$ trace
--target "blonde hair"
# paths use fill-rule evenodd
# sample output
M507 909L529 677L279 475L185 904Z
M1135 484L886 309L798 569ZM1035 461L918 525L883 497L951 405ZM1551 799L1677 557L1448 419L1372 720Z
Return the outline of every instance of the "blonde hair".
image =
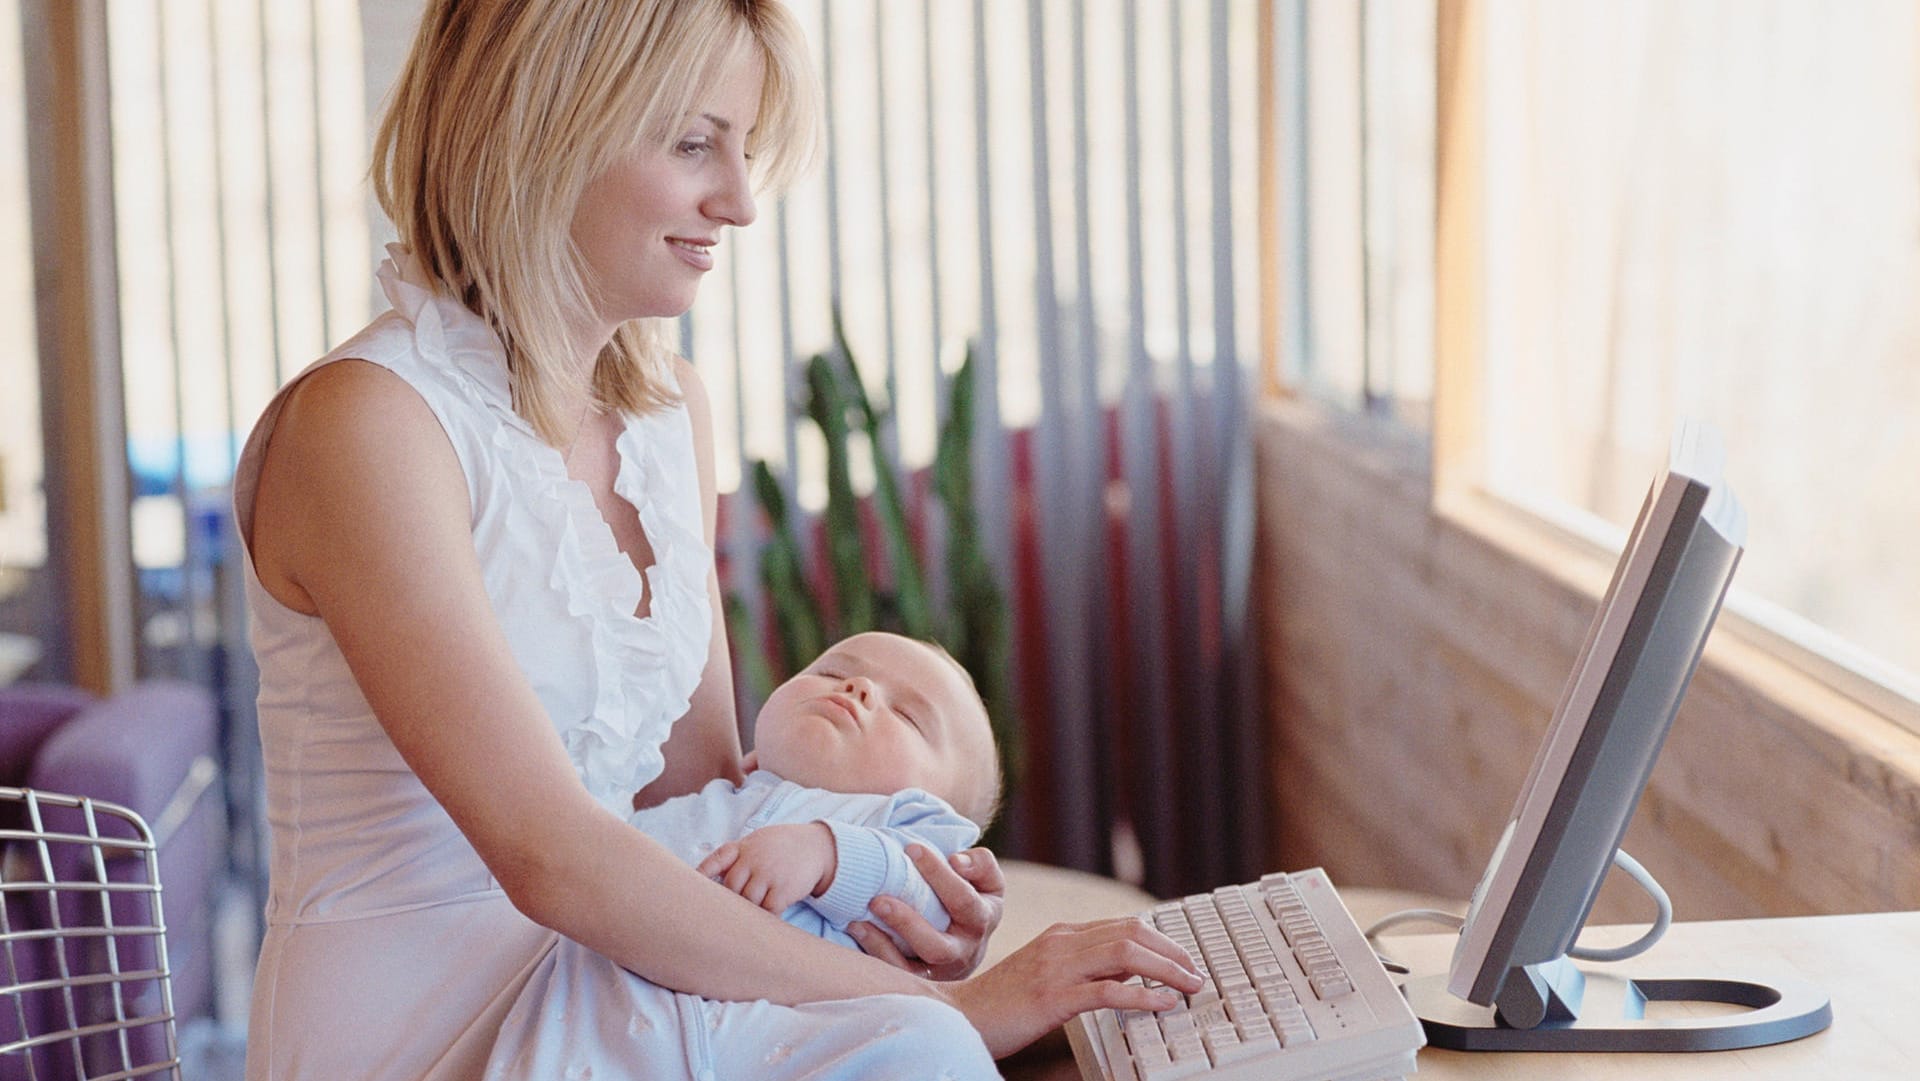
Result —
M444 288L492 326L504 346L514 409L551 443L573 419L555 415L560 403L586 389L603 408L642 413L674 402L663 319L624 323L597 357L588 388L570 384L568 328L592 308L591 285L569 230L574 209L586 184L621 157L650 142L667 146L722 63L743 46L756 46L764 68L759 118L746 146L759 188L778 190L808 165L818 141L818 93L803 37L791 14L775 0L430 0L375 140L371 162L375 194L405 244Z

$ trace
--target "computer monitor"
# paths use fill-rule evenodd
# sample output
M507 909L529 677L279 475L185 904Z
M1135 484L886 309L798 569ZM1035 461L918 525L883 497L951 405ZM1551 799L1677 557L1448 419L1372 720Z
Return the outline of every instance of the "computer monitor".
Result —
M1500 840L1474 894L1441 992L1432 981L1415 981L1406 988L1435 1046L1464 1048L1643 1049L1677 1050L1754 1045L1791 1037L1765 1012L1757 1030L1734 1027L1738 1016L1698 1028L1646 1021L1638 1007L1648 998L1707 999L1772 1009L1780 1004L1772 989L1720 981L1644 981L1622 989L1621 1017L1581 1017L1586 977L1567 957L1599 893L1700 657L1745 543L1745 513L1722 479L1725 452L1710 428L1684 422L1673 438L1668 464L1652 483ZM1824 1028L1825 997L1819 996L1819 1025ZM1807 1008L1799 995L1787 1007Z

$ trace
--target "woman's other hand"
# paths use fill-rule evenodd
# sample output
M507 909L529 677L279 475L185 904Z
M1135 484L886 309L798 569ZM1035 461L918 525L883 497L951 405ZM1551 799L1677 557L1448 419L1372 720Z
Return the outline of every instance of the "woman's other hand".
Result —
M1138 917L1124 917L1082 924L1057 924L989 970L946 990L947 1000L969 1018L996 1059L1011 1054L1082 1012L1098 1008L1163 1010L1181 1001L1181 994L1197 991L1203 984L1188 953ZM1152 989L1126 980L1135 975L1170 986Z
M984 847L957 852L949 860L923 845L909 845L906 852L948 912L951 922L945 932L939 931L909 905L892 898L878 898L872 905L873 912L910 947L913 956L906 956L886 934L863 920L849 924L848 930L866 953L920 976L941 981L960 980L972 974L984 956L989 938L1002 919L1006 881L993 853Z

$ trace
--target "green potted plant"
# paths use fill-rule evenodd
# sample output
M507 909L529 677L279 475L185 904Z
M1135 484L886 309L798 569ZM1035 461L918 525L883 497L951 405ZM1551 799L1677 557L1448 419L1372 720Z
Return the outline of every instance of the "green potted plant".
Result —
M811 581L796 534L799 523L772 468L764 460L750 463L751 487L768 526L758 557L760 583L772 622L772 634L764 637L741 597L731 592L726 599L731 638L753 700L763 701L774 685L816 658L834 640L867 630L887 630L939 643L969 672L987 706L997 740L1007 792L1011 793L1019 777L1019 726L1007 662L1010 632L1004 594L985 555L974 505L971 460L975 389L972 343L951 385L948 415L939 432L932 469L933 489L945 512L944 550L948 595L944 609L937 611L928 588L923 553L914 545L895 463L885 459L881 434L885 407L877 408L861 380L836 309L833 319L835 349L808 358L802 415L819 429L827 450L827 502L822 517L826 553L824 581ZM874 451L875 488L868 498L856 495L852 482L850 444L856 429L864 434ZM870 550L862 514L872 514L884 554Z

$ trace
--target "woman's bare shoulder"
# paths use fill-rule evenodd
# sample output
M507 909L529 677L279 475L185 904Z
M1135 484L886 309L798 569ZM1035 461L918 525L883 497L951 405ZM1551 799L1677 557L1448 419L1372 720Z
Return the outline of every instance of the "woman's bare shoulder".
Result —
M438 522L465 527L469 512L464 478L453 448L427 402L404 379L376 363L344 358L309 373L289 389L264 452L252 512L254 559L263 585L292 608L312 612L313 602L301 583L332 558Z

